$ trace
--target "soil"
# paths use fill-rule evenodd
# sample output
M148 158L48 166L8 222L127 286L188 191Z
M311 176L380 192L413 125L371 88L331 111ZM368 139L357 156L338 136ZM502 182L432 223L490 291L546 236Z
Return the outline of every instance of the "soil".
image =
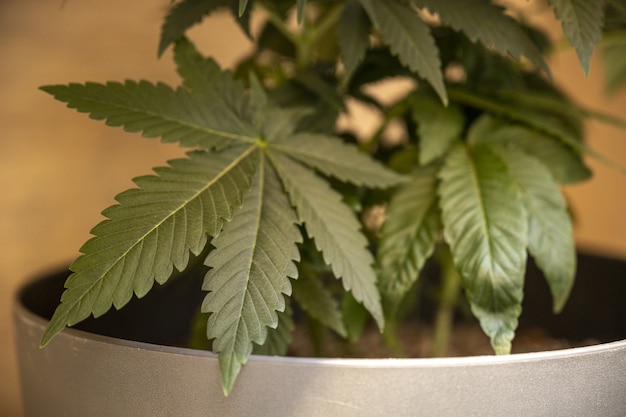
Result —
M289 356L311 357L318 356L333 357L370 358L380 358L399 357L416 358L431 357L432 343L432 328L427 324L415 322L406 324L399 330L402 353L400 355L388 346L375 328L368 328L357 344L348 344L340 338L329 333L323 334L323 352L316 352L306 329L302 328L297 328L294 334L294 341L288 353ZM588 339L577 341L553 337L544 330L538 327L518 329L512 348L512 353L521 353L556 350L597 344L601 342L594 339ZM482 331L478 324L472 323L460 323L455 325L446 356L451 357L490 355L494 354L488 338Z

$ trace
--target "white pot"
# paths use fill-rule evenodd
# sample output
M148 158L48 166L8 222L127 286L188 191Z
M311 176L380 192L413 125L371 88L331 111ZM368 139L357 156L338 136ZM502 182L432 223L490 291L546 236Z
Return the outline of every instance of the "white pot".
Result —
M72 329L63 330L45 349L39 349L38 344L47 321L24 305L40 302L38 296L24 295L40 284L32 284L21 291L14 309L16 337L26 417L163 417L217 417L324 417L479 416L626 417L626 340L586 347L546 352L497 356L431 359L325 359L252 356L240 375L232 394L227 398L222 394L217 358L209 352L125 340Z

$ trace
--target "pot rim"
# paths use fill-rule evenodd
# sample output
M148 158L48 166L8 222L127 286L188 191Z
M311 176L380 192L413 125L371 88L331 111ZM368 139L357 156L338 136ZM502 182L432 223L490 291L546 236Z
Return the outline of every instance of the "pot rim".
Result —
M587 346L536 352L516 353L505 355L490 355L432 358L347 358L331 357L325 358L251 355L247 362L271 362L284 365L298 365L343 367L390 368L456 367L522 363L591 355L609 351L622 350L626 351L626 339L601 343ZM186 356L218 358L213 352L203 350L142 342L108 336L68 327L60 333L72 338L100 344L115 345L136 350L142 350ZM49 321L25 307L21 301L19 291L13 309L13 315L34 326L40 327L42 332Z

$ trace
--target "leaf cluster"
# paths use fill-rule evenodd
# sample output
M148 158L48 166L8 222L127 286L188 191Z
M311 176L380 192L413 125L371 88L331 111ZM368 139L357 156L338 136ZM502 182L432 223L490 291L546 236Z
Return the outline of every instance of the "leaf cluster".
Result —
M219 358L224 390L228 394L250 353L285 354L294 324L294 311L302 312L342 336L355 339L370 316L380 329L398 319L399 306L411 292L427 260L443 245L448 247L471 309L498 353L508 353L521 310L524 271L529 253L544 271L558 312L565 303L576 272L571 220L559 185L585 180L591 175L583 160L582 120L588 113L571 103L551 83L543 55L549 43L541 33L511 17L511 11L486 0L184 0L173 3L162 25L159 54L172 45L182 84L177 87L142 81L55 85L41 88L69 106L111 126L192 148L185 158L171 161L151 175L134 179L136 187L117 196L118 204L103 211L107 219L92 230L94 237L81 248L60 303L42 340L43 345L65 327L123 305L188 267L189 256L207 252L202 310L207 316L206 334ZM254 40L254 50L230 72L222 69L184 37L187 30L222 8L230 11L244 32ZM602 1L550 0L586 73L592 51L601 38L603 12ZM376 131L367 138L337 126L341 116L349 112L349 102L362 102L381 120ZM370 86L396 77L411 81L412 86L391 104L371 93ZM392 122L401 125L402 140L393 142L386 135ZM383 207L385 212L383 226L362 221ZM261 16L261 27L254 35L249 27L252 10Z

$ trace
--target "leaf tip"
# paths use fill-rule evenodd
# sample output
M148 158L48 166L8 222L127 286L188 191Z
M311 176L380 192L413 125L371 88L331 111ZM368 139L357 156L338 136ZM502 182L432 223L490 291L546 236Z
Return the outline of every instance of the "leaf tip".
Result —
M573 280L572 278L570 287L559 291L553 291L552 297L553 299L552 308L553 314L557 314L561 313L567 302L573 285Z
M39 349L46 347L55 336L63 330L66 326L65 322L58 319L55 320L54 315L52 319L46 328L39 343Z
M163 39L161 39L157 49L157 58L161 58L163 54L168 47L169 46L169 42Z
M219 359L222 390L225 397L229 396L233 389L235 382L244 362L237 358L235 354L229 354L219 353Z
M510 342L506 343L495 344L492 340L492 346L496 355L507 355L511 353L511 344Z
M585 57L579 54L579 60L583 73L584 77L588 77L590 72L590 57Z
M244 14L246 10L248 2L248 0L241 0L239 1L238 12L238 17L241 18Z

